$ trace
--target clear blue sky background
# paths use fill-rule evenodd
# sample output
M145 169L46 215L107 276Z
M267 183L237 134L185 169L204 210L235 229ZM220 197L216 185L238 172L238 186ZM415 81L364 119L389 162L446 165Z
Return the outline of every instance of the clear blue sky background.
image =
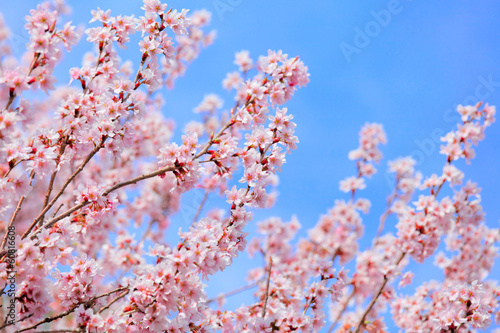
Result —
M357 146L359 129L366 122L378 122L384 125L390 142L382 148L385 158L379 167L379 173L367 182L368 186L360 195L372 199L372 212L365 220L367 235L375 232L392 184L387 179L387 161L402 156L413 155L425 176L440 171L445 159L439 153L439 142L433 141L433 131L447 132L455 128L457 119L454 110L458 104L473 103L479 99L500 106L500 3L493 1L442 0L434 1L401 0L386 26L377 26L374 14L389 8L390 1L289 1L213 0L177 1L167 2L175 8L206 9L214 12L212 26L218 33L216 41L192 64L184 78L179 79L174 90L165 94L168 101L163 113L177 120L179 130L193 117L192 110L206 93L215 92L226 98L226 106L231 105L232 97L222 91L221 82L227 72L235 70L232 60L236 51L247 49L254 58L270 49L280 49L292 56L299 55L309 68L311 83L299 91L287 105L295 117L300 144L287 161L280 178L279 199L273 210L255 212L255 222L270 216L280 216L287 222L294 213L303 225L302 236L338 198L346 198L338 189L338 181L355 172L353 163L347 159L347 152ZM486 133L486 138L476 150L477 156L470 165L458 164L470 179L482 187L483 206L489 227L499 227L500 205L498 193L500 186L500 157L497 150L500 139L500 124L495 123ZM141 1L68 1L74 10L70 18L74 23L88 25L90 10L98 7L112 9L112 14L140 14ZM38 1L29 0L13 2L1 0L0 9L16 36L19 50L25 43L24 16ZM249 262L243 254L228 271L229 275L217 274L209 285L211 295L242 285L246 268L260 264L259 260ZM57 70L62 82L67 82L67 72L91 46L82 40L79 45ZM413 267L417 282L440 277L440 270L433 268L431 258L427 264ZM348 43L359 50L347 58L340 47ZM369 28L371 34L365 42L356 39L357 31ZM188 225L185 217L178 216L171 232ZM229 306L236 306L248 299L249 293L229 300ZM137 62L139 52L130 45L125 57ZM500 277L500 271L497 264L491 277ZM370 237L364 237L361 248L368 246ZM219 200L211 198L209 206L218 204ZM217 11L217 5L226 5L224 10ZM187 205L195 199L186 197ZM255 230L253 223L247 230Z

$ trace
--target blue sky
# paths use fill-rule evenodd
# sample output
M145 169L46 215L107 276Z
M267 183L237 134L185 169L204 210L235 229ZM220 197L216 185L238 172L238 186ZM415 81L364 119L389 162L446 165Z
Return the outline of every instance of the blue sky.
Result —
M193 117L192 110L207 93L219 93L230 106L233 97L222 91L221 82L227 72L236 69L232 63L235 52L246 48L254 58L270 49L280 49L292 56L299 55L310 70L310 84L296 93L287 106L295 118L300 143L297 150L290 155L280 177L280 196L273 210L255 212L255 222L271 216L280 216L287 222L294 213L303 225L302 235L332 206L335 199L346 198L338 188L338 181L355 173L353 163L347 159L347 152L357 146L359 129L366 122L380 122L386 130L389 141L382 149L385 158L379 166L379 173L367 182L368 187L360 195L372 200L372 211L365 219L367 235L375 232L392 184L387 181L387 161L402 156L412 155L418 162L417 168L427 175L440 171L444 161L433 133L445 133L455 128L457 119L454 111L457 104L472 103L480 99L500 107L500 23L498 19L500 4L496 1L441 0L437 1L291 1L210 0L182 1L167 2L175 8L206 9L213 12L212 27L217 30L217 39L190 67L185 77L178 80L173 91L164 93L168 102L163 113L177 120L179 130ZM500 187L500 156L497 151L500 140L500 124L496 123L486 131L486 138L476 150L477 156L470 165L458 163L468 179L478 183L482 190L482 202L489 227L499 227L500 205L497 192ZM140 14L140 1L68 1L74 10L70 18L75 23L88 25L91 8L112 8L112 14ZM20 42L19 47L25 44L22 18L38 1L26 0L12 5L5 1L0 2L0 10ZM231 285L237 287L243 284L244 270L260 262L249 262L244 254L229 271L232 282L221 274L214 277L210 292L216 294ZM65 83L67 70L80 60L82 52L89 50L90 45L83 40L57 70L61 81ZM439 271L432 268L432 259L426 264L413 267L416 274L422 274L420 281L439 277ZM135 63L139 52L131 46L126 53ZM381 11L393 11L381 24L377 22ZM180 216L172 230L187 225ZM235 298L228 304L239 305L246 297ZM208 206L216 205L220 201L210 198ZM500 276L498 264L491 276ZM362 247L369 245L369 238L364 237ZM359 31L367 36L363 41Z

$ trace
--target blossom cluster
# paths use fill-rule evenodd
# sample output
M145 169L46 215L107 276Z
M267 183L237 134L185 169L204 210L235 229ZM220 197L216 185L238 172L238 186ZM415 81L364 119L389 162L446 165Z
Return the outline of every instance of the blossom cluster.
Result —
M389 309L394 324L407 332L467 332L489 327L494 320L500 321L500 286L488 277L498 254L499 230L486 226L479 186L466 178L455 161L474 159L474 145L485 138L485 129L495 121L495 107L488 105L458 106L462 124L442 138L443 169L425 178L409 156L388 162L395 184L370 247L360 247L371 202L360 195L382 159L381 145L388 143L382 124L368 123L359 132L359 146L347 155L355 163L355 174L340 181L340 189L348 197L337 201L301 239L296 239L302 226L296 216L287 222L276 216L257 223L258 235L250 239L247 226L253 219L252 210L271 207L277 199L278 176L292 150L297 149L296 123L285 103L310 82L308 68L299 57L272 50L254 59L246 49L235 53L235 69L222 79L221 87L234 94L233 107L225 108L225 101L215 93L206 94L194 108L195 119L184 126L179 142L174 142L175 122L161 114L165 104L162 89L170 89L216 35L206 30L211 18L210 12L171 8L159 0L143 0L142 15L112 15L110 10L93 9L86 31L64 20L70 9L60 0L40 4L25 17L30 39L24 55L11 54L9 47L9 31L0 16L0 283L3 305L8 301L5 293L9 273L16 275L16 321L0 320L0 330L8 332L35 332L39 330L86 332L317 332L323 330L343 332L388 332L385 314ZM210 300L206 284L214 274L225 271L245 249L251 257L262 257L262 265L248 270L246 289L255 288L252 301L235 309L225 309L223 303L235 290ZM442 281L427 281L410 293L399 293L398 289L411 285L415 274L408 265L433 259L444 275ZM54 72L63 55L83 38L93 47L58 85ZM201 194L203 198L188 214L191 224L178 231L179 242L172 244L166 241L173 216L182 211L188 192ZM15 225L17 254L13 272L7 264L6 233ZM122 59L121 49L132 45L134 32L138 39L136 63ZM222 206L204 213L204 203L214 194L226 201ZM49 93L40 98L38 90Z

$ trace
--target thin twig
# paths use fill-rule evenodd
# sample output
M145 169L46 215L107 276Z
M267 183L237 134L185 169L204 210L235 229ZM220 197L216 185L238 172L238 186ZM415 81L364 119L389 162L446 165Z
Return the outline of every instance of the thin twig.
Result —
M42 208L45 208L48 204L53 187L55 179L57 172L57 168L52 174L50 179L49 181L49 185L47 190ZM43 217L42 218L43 220Z
M27 160L25 159L21 159L17 161L9 168L9 170L4 174L3 178L6 178L15 167L21 163Z
M8 109L15 99L17 95L15 93L11 93L10 95L9 93L9 98L6 105L3 110L2 112Z
M175 166L166 166L155 171L147 174L144 174L134 178L127 181L120 182L116 184L104 191L102 195L105 196L109 195L112 192L120 188L128 185L135 184L140 181L146 179L161 175L166 173L180 168L181 167Z
M34 57L30 65L30 67L26 76L27 77L29 77L34 69L36 64L37 64L41 54L38 52L34 54ZM13 92L9 93L9 99L6 105L2 111L3 112L8 109L18 95L14 94L16 93L12 91ZM31 83L33 82L28 82L29 85L33 84Z
M214 137L213 133L210 139L203 148L200 152L193 157L193 160L197 159L206 153L211 146L224 132L226 130L230 127L236 123L236 112L230 119L219 131ZM254 101L253 97L249 100L243 105L241 109L244 109Z
M36 235L42 230L45 228L49 228L53 226L55 223L64 218L71 215L71 214L79 209L84 207L92 203L87 201L76 205L71 208L65 212L52 219L44 225L43 225L33 233L32 237Z
M234 124L234 118L230 118L232 119L226 123L216 135L211 137L204 147L199 153L195 155L193 159L197 159L206 153L211 146L214 142L217 139L221 136L223 132Z
M355 294L355 287L354 287L351 293L346 300L343 305L341 310L340 311L337 315L331 326L329 327L328 332L329 333L331 333L335 327L345 311L346 310L349 303Z
M36 331L32 333L57 333L61 332L62 333L67 332L72 333L70 332L78 333L82 333L86 331L82 330L77 329L75 330L69 329L65 330L58 330L40 331Z
M3 333L5 331L4 329L9 326L15 324L15 321L10 321L4 320L4 324L1 326L0 327L0 331L1 329ZM32 313L24 317L17 321L18 323L23 321L33 316L34 313Z
M272 257L270 257L270 260L268 272L268 276L266 286L266 292L263 306L261 315L264 320L265 317L266 309L268 300L270 283L271 274L272 266Z
M13 224L20 210L26 196L22 196L19 200L15 210L10 220L1 244L0 249L3 250L6 244L8 236L8 231L10 227L12 227ZM32 181L35 175L34 169L30 175L30 181Z
M436 198L440 191L443 185L445 184L446 180L447 179L443 179L442 183L439 185L435 193L434 192L434 197ZM450 164L452 163L447 163Z
M116 297L112 300L105 306L102 307L97 313L99 314L106 310L113 304L125 296L129 293L129 290L126 290L121 294Z
M102 52L104 48L107 44L107 42L104 42L102 46L103 47L99 47L99 51L98 56L96 60L96 64L94 72L96 72L95 73L89 81L88 83L85 83L85 87L82 86L84 97L90 89L90 86L97 76L99 64L101 63L101 60Z
M48 205L51 193L53 189L54 182L58 171L58 170L57 166L55 171L53 172L49 181L49 185L47 190L42 208L43 209ZM61 145L59 149L59 152L57 160L59 161L64 152L67 145L67 136L63 136L61 139ZM42 215L40 219L40 224L42 224L43 223L44 215Z
M85 159L75 171L65 182L61 188L55 196L45 207L42 211L35 219L30 226L23 235L22 239L26 238L37 223L55 203L63 193L67 187L85 167L92 158L104 145L104 143L108 136L102 136L100 143L96 145L96 147L89 153Z
M138 81L143 67L147 58L143 57L141 60L141 62L137 72L134 80L134 84L137 84ZM128 100L128 99L132 94L132 92L130 92L125 96L124 101ZM134 87L134 91L135 90L139 87L137 86L138 87Z
M132 184L134 184L142 180L154 177L176 169L181 168L176 166L168 166L150 173L141 175L127 181L120 182L114 185L107 189L103 192L102 196L107 196L112 192L122 187ZM78 204L74 206L65 212L52 219L33 233L32 237L39 233L43 228L48 228L52 227L55 223L64 218L70 215L74 212L81 208L91 204L89 200Z
M55 211L52 217L54 218L62 207L63 206L65 205L62 203L60 205Z
M156 220L151 220L148 224L148 226L146 230L142 236L138 243L140 244L144 242L152 228L153 224L157 222Z
M373 307L382 293L385 287L389 280L389 279L385 274L384 279L384 280L376 295L373 298L364 312L354 332L359 333L366 320L366 317ZM401 261L402 261L406 254L405 252L402 252L400 256L396 262L396 266L398 266Z
M7 241L8 235L8 231L11 226L12 226L14 221L17 216L17 215L21 208L23 202L25 198L25 196L22 196L19 200L15 210L11 218L6 230L5 229L5 234L2 240L2 242L0 248L3 250Z

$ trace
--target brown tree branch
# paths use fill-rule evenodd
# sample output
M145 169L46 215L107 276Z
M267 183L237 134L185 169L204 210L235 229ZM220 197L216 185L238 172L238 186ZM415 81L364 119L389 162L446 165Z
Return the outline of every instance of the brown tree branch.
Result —
M140 181L146 179L154 177L176 169L181 168L176 166L167 166L150 173L141 175L132 179L118 183L105 190L102 195L105 196L118 189L126 186L131 184L135 184ZM43 228L48 228L52 227L55 223L64 218L70 215L74 212L81 208L85 207L91 203L90 201L86 201L78 204L74 206L65 212L50 220L44 225L35 231L32 235L32 237L39 233Z
M30 233L33 228L43 217L47 212L55 203L63 193L67 187L85 167L92 158L104 145L104 143L108 136L102 136L101 140L87 156L77 169L73 173L65 182L61 188L55 196L45 207L42 211L35 219L23 235L22 234L22 239L26 238Z
M375 295L364 312L354 332L359 333L365 322L367 316L375 304L382 293L385 287L389 280L389 279L385 274L384 279L384 280L376 295ZM406 255L406 253L402 252L400 256L396 262L396 266L400 265L399 264L403 259Z
M122 298L126 296L129 292L129 290L127 289L121 294L116 297L112 300L105 306L102 307L97 313L99 314L106 310L107 309L113 304Z

